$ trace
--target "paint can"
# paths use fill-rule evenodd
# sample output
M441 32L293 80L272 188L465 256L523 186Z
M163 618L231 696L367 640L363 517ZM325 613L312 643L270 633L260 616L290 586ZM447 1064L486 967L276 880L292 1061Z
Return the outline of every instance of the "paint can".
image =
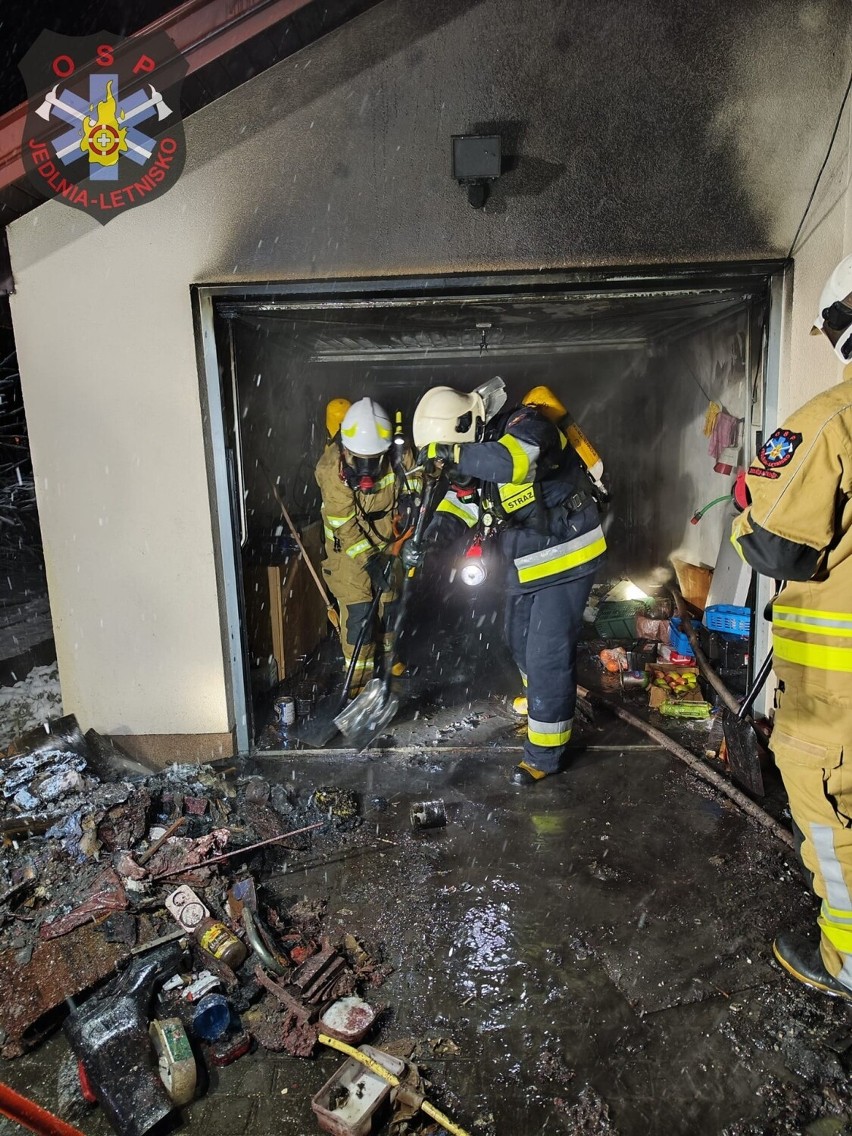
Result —
M621 680L623 688L640 689L645 689L649 684L649 676L647 672L638 670L628 670L621 673Z
M417 829L439 827L446 825L447 819L444 803L441 799L413 802L410 807L410 821L412 828Z
M276 721L279 726L289 726L294 724L296 719L296 704L294 698L290 696L283 696L276 699L274 705L275 717Z

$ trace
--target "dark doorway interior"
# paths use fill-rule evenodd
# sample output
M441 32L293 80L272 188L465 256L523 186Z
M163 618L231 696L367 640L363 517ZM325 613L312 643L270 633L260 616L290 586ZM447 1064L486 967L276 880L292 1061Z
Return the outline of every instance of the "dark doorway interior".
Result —
M441 384L467 389L500 374L515 401L536 384L547 384L558 394L603 456L613 500L604 524L610 552L607 577L650 588L670 574L670 556L713 567L727 522L724 507L710 511L699 526L689 524L694 512L730 490L731 477L716 472L704 428L712 402L742 422L737 450L750 449L762 399L761 345L765 323L767 276L753 273L720 284L699 280L556 292L552 286L491 288L484 294L370 297L351 287L345 295L248 297L219 305L222 357L231 362L223 396L231 424L242 561L247 658L252 677L256 734L268 713L270 692L280 688L281 673L270 653L268 618L279 620L270 594L269 567L286 559L291 547L269 480L275 481L297 526L318 544L319 496L312 472L325 442L324 411L329 398L371 396L409 423L418 398L431 386ZM425 583L409 651L421 670L438 667L463 703L473 695L512 694L516 681L500 638L500 596L434 578ZM303 677L320 656L335 671L333 643L320 641L325 619L307 579L283 616L298 644L288 679Z

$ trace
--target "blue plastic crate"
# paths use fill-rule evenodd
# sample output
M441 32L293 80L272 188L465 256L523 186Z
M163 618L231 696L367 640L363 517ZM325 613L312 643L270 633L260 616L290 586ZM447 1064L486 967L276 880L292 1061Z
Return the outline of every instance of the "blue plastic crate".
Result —
M687 635L680 630L681 622L681 618L675 617L670 620L670 627L669 644L673 650L680 654L685 656L694 657L694 651Z
M746 638L750 633L751 618L751 610L746 607L740 607L728 605L713 605L706 608L704 615L704 623L708 629Z

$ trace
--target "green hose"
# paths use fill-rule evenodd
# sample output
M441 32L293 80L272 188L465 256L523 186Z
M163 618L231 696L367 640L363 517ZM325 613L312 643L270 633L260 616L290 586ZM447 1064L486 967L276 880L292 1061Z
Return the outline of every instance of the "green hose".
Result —
M697 523L710 508L722 502L730 502L730 494L725 494L727 495L717 497L695 512L692 517L691 520L693 524Z

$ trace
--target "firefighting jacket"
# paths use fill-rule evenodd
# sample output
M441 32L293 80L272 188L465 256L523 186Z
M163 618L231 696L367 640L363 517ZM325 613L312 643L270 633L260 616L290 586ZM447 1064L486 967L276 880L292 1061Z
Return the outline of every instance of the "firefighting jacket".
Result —
M443 544L467 530L495 531L497 545L506 570L506 588L509 593L527 592L597 571L606 547L597 507L579 458L559 429L534 407L524 405L499 414L487 424L483 442L461 444L457 468L452 477L461 482L472 481L476 488L473 492L452 487L436 508L436 514L427 534L427 543Z
M321 495L326 555L333 561L345 557L362 569L371 555L386 550L395 537L394 522L405 488L391 469L387 468L370 492L352 489L345 479L340 448L336 442L331 442L325 449L316 467L315 476ZM413 493L419 490L419 479L413 477L408 483Z
M750 504L734 522L732 540L746 561L760 573L787 582L773 606L773 666L783 686L774 730L783 743L785 733L822 745L852 742L852 477L852 382L844 382L822 393L798 410L766 440L746 474Z

